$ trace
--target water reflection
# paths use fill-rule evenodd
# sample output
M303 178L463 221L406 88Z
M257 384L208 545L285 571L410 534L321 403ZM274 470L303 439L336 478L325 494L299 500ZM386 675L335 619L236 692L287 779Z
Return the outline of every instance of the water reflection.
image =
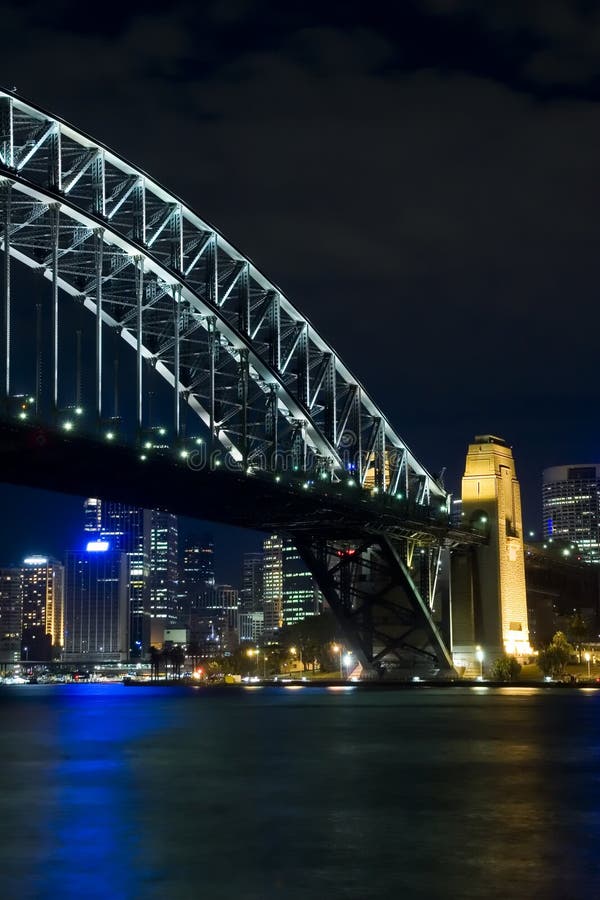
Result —
M598 896L600 885L595 859L600 829L598 695L556 690L443 690L384 692L262 689L221 691L81 686L66 687L22 686L0 693L4 727L0 735L0 810L5 827L0 852L2 898L151 900L302 898L366 898L400 893L407 898L537 898Z

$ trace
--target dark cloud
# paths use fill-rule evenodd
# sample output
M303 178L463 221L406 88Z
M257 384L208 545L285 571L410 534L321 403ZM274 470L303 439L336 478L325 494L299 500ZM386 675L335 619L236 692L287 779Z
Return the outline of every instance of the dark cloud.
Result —
M526 477L530 519L536 515L537 477L543 465L595 458L599 430L590 414L596 403L597 253L600 189L596 171L600 147L598 52L600 15L594 5L554 2L488 3L434 0L402 4L394 14L350 2L332 4L244 2L177 3L154 12L132 3L104 29L68 4L25 3L4 13L8 31L19 35L0 60L0 82L17 84L21 92L117 149L183 197L253 259L313 321L362 380L424 462L434 470L446 464L456 485L468 439L483 430L507 433Z

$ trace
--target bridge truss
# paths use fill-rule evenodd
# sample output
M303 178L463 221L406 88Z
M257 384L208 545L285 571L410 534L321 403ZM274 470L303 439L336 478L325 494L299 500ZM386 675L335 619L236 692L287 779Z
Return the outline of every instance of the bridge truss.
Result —
M44 418L58 426L70 427L73 409L64 410L64 370L61 325L66 295L93 314L93 382L85 406L92 411L87 420L98 440L119 440L187 458L198 441L205 440L211 452L219 447L242 473L297 473L304 486L347 483L385 498L399 499L427 517L432 509L446 517L448 497L442 485L421 465L357 379L291 301L217 231L146 174L85 134L8 92L0 92L0 246L3 252L2 325L0 360L0 399L8 416ZM360 580L376 556L392 569L422 633L421 645L395 636L383 648L364 639L366 606L333 584L341 571L316 533L313 521L309 528L289 527L339 617L361 607L361 615L350 615L346 626L356 635L359 618L365 665L399 659L399 647L450 668L449 655L431 620L432 596L422 599L409 574L410 542L394 549L392 536L377 534L378 548L367 553ZM12 326L15 304L12 261L25 264L49 282L50 323L49 408L43 411L39 379L25 401L15 386ZM135 377L126 389L132 393L130 421L118 415L117 401L108 409L110 390L105 344L107 330L122 339L135 357ZM168 439L157 440L145 386L150 373L163 379L171 393ZM84 401L77 393L75 414ZM330 531L329 539L348 538ZM436 541L426 540L427 555Z

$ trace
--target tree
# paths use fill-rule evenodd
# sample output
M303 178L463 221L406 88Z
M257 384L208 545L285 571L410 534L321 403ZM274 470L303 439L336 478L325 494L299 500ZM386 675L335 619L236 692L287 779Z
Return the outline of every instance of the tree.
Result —
M501 681L515 681L520 675L522 667L513 656L504 655L496 660L492 668L491 675L493 679Z
M185 652L181 646L174 646L170 652L170 656L174 677L180 677L182 667L185 662Z
M318 616L310 616L300 622L285 627L280 633L280 644L288 651L293 645L298 651L305 672L311 667L315 669L315 661L319 662L322 669L326 669L331 660L330 645L338 636L336 623L331 613L324 613Z
M567 626L567 631L569 640L574 646L580 658L580 650L582 643L589 639L589 632L588 625L578 610L568 621Z
M188 656L191 660L192 667L194 670L197 666L201 652L200 644L195 640L191 640L187 647L187 652Z
M559 631L554 636L551 644L539 652L537 662L539 668L545 676L559 677L563 674L567 666L574 654L574 649L568 642L563 632Z
M161 654L159 650L154 646L150 646L149 650L151 666L151 680L158 680L160 671Z
M164 665L165 675L165 680L168 680L168 670L169 664L172 659L172 649L169 647L163 647L161 655L161 659Z

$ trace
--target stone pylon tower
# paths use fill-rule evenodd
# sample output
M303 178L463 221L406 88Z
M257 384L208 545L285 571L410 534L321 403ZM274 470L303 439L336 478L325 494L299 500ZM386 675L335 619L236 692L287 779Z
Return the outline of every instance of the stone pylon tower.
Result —
M457 667L465 667L468 673L479 672L478 646L483 653L485 669L489 669L494 660L504 652L522 658L530 654L524 560L524 549L520 493L512 451L501 438L490 435L480 435L469 445L462 485L462 522L488 535L488 542L466 555L458 555L453 559L452 578L452 593L453 657Z

